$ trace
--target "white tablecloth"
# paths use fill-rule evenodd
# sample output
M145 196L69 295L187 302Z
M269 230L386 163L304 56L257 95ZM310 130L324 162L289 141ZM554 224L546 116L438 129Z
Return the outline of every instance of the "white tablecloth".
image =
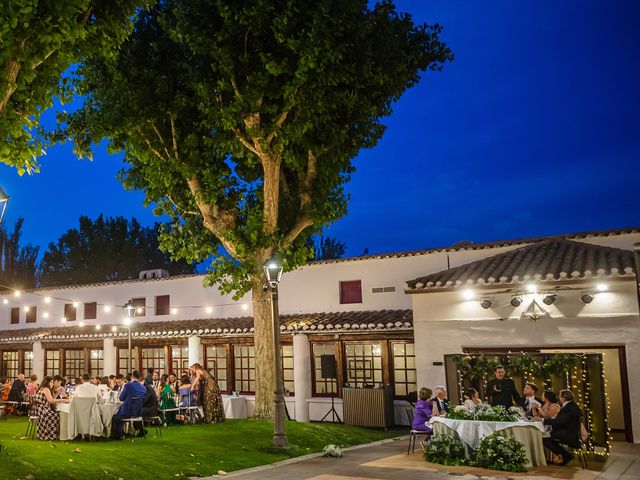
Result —
M483 438L497 432L502 436L514 438L523 445L527 458L527 467L546 465L542 437L544 430L543 422L528 422L524 421L512 422L500 422L465 420L455 420L442 417L433 417L429 422L432 426L435 434L444 433L456 436L462 440L465 445L465 455L470 456L470 449L475 449Z
M71 410L71 403L59 403L55 405L60 414L60 440L72 440L76 437L75 424L72 418L69 414ZM120 403L106 403L104 404L99 404L98 408L103 427L102 436L109 437L111 430L111 421L113 416L119 407Z
M222 396L225 418L230 419L244 419L248 418L247 410L246 397L235 397L227 395Z

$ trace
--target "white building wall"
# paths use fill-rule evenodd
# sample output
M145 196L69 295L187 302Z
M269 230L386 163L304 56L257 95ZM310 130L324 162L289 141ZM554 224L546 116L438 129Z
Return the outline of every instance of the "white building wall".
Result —
M640 320L637 297L633 280L608 282L609 291L595 294L595 300L589 304L582 303L580 299L583 290L560 291L558 298L552 306L545 306L537 294L538 303L550 312L551 318L541 318L536 322L519 318L533 295L525 297L521 306L515 309L510 305L511 293L479 295L474 300L463 300L461 291L419 294L413 295L414 336L416 347L416 360L418 387L444 384L445 372L442 366L434 366L433 362L442 362L445 354L459 353L465 348L488 348L493 347L512 348L515 352L521 347L534 346L562 348L588 346L625 346L628 371L634 437L636 442L640 442L640 383L634 380L640 377ZM493 307L486 310L479 305L479 300L486 297L492 298Z

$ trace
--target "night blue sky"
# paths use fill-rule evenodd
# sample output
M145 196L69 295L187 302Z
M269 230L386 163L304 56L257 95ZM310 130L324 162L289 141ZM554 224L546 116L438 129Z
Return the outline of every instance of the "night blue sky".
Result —
M357 169L348 187L351 197L348 215L326 231L347 243L349 255L358 255L367 247L370 253L445 246L460 240L483 241L640 225L640 31L637 27L640 7L638 0L514 2L510 0L462 1L398 0L400 10L411 12L417 21L444 25L443 37L457 57L440 73L429 73L396 104L385 136L375 149L362 152L355 163ZM115 215L134 216L149 225L156 220L150 208L143 208L140 192L125 192L115 177L122 160L102 153L92 162L75 160L68 145L50 150L38 175L20 177L10 168L0 165L0 183L11 197L6 220L9 225L19 216L25 217L24 240L43 247L76 224L79 216Z

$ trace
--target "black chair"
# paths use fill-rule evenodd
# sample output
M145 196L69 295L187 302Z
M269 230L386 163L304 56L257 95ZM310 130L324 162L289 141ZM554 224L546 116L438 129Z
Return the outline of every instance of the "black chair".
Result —
M415 430L411 428L409 436L409 443L408 447L407 454L415 452L415 446L417 439L417 435L425 435L425 443L431 438L431 433L425 431ZM407 407L406 410L407 416L409 420L409 424L411 427L413 420L413 407Z

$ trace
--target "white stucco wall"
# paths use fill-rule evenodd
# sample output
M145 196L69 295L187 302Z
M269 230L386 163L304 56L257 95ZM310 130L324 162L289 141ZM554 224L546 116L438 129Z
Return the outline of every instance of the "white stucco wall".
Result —
M551 306L543 305L541 295L537 295L538 303L549 311L551 317L532 322L519 317L533 295L526 296L521 306L515 309L509 304L512 294L487 292L472 300L465 300L460 291L419 294L413 295L414 335L416 347L416 359L418 386L432 386L444 383L445 374L443 366L434 366L432 362L442 362L444 354L459 353L465 348L494 347L511 348L515 351L522 347L536 347L625 346L626 350L633 429L635 441L640 443L640 383L634 380L640 377L640 317L638 313L638 303L633 280L608 282L609 291L597 294L593 303L585 304L580 301L582 289L560 292L557 301ZM486 310L479 305L479 298L492 298L493 307Z

